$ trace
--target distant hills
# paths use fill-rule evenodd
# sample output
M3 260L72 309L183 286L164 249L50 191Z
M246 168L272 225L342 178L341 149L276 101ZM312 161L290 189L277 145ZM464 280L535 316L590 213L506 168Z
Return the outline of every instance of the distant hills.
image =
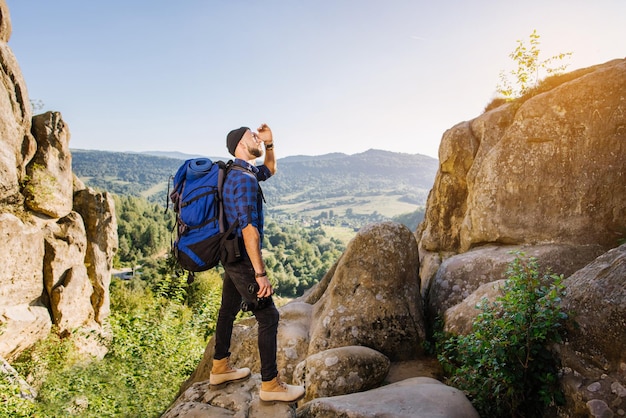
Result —
M362 223L369 220L382 220L414 211L425 204L429 191L432 187L438 164L436 159L418 154L397 153L372 149L365 152L351 155L336 153L314 156L293 156L277 159L278 171L273 178L262 184L268 211L275 218L310 220L322 217L345 217L361 219ZM142 196L152 201L166 205L168 181L183 161L198 156L172 152L153 151L141 153L80 150L72 150L74 172L89 186L117 194ZM227 160L222 157L208 157L214 160L218 159Z

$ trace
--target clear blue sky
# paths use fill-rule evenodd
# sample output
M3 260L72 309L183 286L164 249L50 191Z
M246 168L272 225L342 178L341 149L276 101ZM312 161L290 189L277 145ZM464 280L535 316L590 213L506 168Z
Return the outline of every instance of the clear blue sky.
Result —
M527 0L523 1L379 0L143 0L7 0L14 30L9 43L24 74L30 99L44 102L44 110L59 110L71 129L71 148L123 151L164 150L224 157L226 132L243 125L254 127L266 121L275 133L277 157L300 154L319 155L332 152L357 153L373 148L436 157L442 134L455 124L479 116L494 95L500 71L513 68L509 56L519 39L527 41L534 28L539 33L543 58L562 52L573 52L568 71L626 56L626 0Z

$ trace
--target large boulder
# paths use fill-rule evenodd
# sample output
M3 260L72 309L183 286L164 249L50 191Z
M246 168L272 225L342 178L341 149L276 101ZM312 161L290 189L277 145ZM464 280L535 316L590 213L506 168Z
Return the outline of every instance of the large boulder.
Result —
M543 93L509 102L469 121L460 123L444 133L439 151L440 166L428 200L424 220L416 232L420 254L420 273L428 320L443 318L445 331L467 334L478 311L474 306L483 296L493 300L497 296L512 255L508 251L520 249L527 255L536 257L541 268L566 277L567 299L584 312L582 324L588 324L572 334L580 336L559 347L567 364L562 375L567 397L566 416L609 416L623 414L624 361L609 354L623 351L624 336L623 310L621 300L624 288L623 273L615 282L594 288L590 285L580 292L575 290L582 274L594 281L584 267L624 239L626 212L626 85L626 59L619 59L572 73L558 79ZM621 370L622 381L614 377L615 370ZM586 314L597 307L597 314Z
M90 300L95 313L95 320L102 325L110 313L110 304L109 287L111 280L111 273L113 258L118 248L117 222L115 212L115 205L112 194L105 192L97 192L90 188L74 192L73 209L80 214L84 222L87 241L85 260L85 265L94 290Z
M420 294L419 261L417 246L413 233L401 224L387 222L362 228L350 242L336 267L335 272L325 292L315 304L310 338L309 355L337 347L361 345L381 352L393 361L407 360L418 357L422 352L421 344L425 337L425 332Z
M49 112L33 117L32 132L37 141L37 150L32 160L28 163L26 171L28 176L25 183L24 192L27 207L34 212L41 213L53 218L60 218L65 216L72 210L73 182L73 176L71 166L71 154L69 148L69 142L70 136L68 128L58 112Z
M37 226L8 213L0 213L0 251L3 255L0 259L0 327L2 331L0 335L0 355L10 361L17 357L21 352L49 334L53 322L41 297L44 292L43 271L44 247L44 231Z
M309 402L298 409L297 418L360 418L383 417L406 418L479 418L478 414L472 405L462 392L457 389L448 386L434 379L425 377L420 377L405 380L365 392L333 397L319 398Z
M626 133L626 60L621 58L571 75L570 80L548 91L523 101L511 102L452 128L444 134L440 148L440 168L428 199L424 225L420 239L424 250L433 253L450 251L465 252L471 248L487 243L509 244L564 243L575 245L597 243L608 249L614 247L619 236L623 236L623 221L626 217L626 162L624 144Z
M598 245L570 245L546 244L534 246L509 246L487 245L446 259L441 265L430 285L427 301L427 311L430 318L442 317L446 310L460 303L468 297L482 285L505 278L510 263L515 258L517 253L522 253L529 257L535 257L540 267L546 271L567 277L587 264L605 251Z
M474 321L480 313L479 304L484 300L493 302L502 295L505 279L495 281L483 284L471 294L461 302L448 309L444 312L443 323L443 331L449 333L459 335L467 335L472 331Z
M329 349L307 357L296 369L294 381L298 384L305 386L306 390L304 402L315 398L341 395L365 391L380 386L389 372L390 362L388 358L382 354L369 348L358 346Z
M48 308L38 301L33 304L28 304L24 303L0 307L0 325L2 329L0 336L0 356L5 358L9 361L13 361L24 351L39 341L46 338L50 333L52 326L52 322Z
M611 250L565 280L567 291L562 307L572 315L567 328L567 342L559 347L559 352L563 373L562 383L568 400L566 407L562 408L566 416L572 417L595 416L623 416L626 409L626 244Z
M87 241L84 225L82 219L78 213L72 212L67 216L61 219L55 224L49 224L49 234L46 240L46 253L44 259L44 281L46 293L49 299L53 321L57 326L60 332L64 334L71 333L74 329L87 325L91 325L94 320L94 310L90 299L93 292L93 287L87 273L87 269L85 265L85 256Z

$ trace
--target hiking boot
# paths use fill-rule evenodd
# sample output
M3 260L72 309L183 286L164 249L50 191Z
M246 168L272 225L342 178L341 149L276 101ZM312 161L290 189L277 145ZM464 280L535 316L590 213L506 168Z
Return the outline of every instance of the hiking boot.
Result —
M251 372L249 368L236 368L232 367L229 361L229 357L219 360L214 359L210 375L209 384L215 386L225 384L225 383L243 380L249 377Z
M261 387L259 395L262 401L270 401L295 402L304 397L305 391L304 387L285 384L277 377L269 381L261 383Z

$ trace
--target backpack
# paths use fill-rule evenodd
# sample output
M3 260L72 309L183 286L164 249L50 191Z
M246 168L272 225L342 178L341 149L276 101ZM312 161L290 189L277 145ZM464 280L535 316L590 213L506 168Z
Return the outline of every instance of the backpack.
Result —
M197 158L187 160L180 166L173 178L173 191L168 193L176 215L176 237L172 245L172 253L176 261L182 268L191 272L197 272L204 271L217 266L223 256L224 242L232 233L238 222L236 222L227 229L223 206L222 189L225 177L232 166L232 160L227 163L220 161L212 162L209 158Z

